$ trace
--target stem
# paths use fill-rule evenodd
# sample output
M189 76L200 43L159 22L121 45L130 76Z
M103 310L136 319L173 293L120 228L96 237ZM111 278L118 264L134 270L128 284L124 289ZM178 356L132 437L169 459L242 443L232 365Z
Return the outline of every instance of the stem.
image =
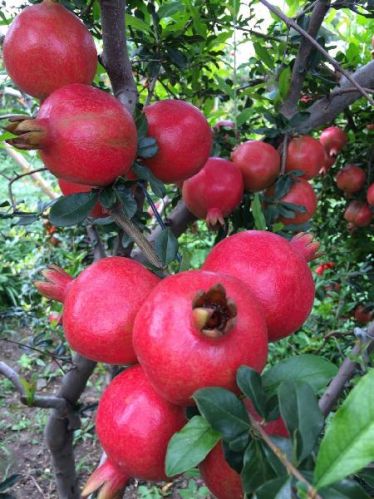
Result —
M48 170L44 167L33 170L27 172L19 175L11 179L8 185L8 191L13 210L15 211L17 210L17 206L13 193L13 183L26 176L30 176L39 172Z

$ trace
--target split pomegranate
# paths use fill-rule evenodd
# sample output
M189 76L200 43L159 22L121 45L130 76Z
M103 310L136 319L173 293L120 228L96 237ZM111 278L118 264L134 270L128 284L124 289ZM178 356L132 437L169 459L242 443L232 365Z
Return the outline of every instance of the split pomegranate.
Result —
M321 143L330 157L336 157L338 153L342 150L345 145L347 144L348 140L347 134L340 128L336 126L332 126L324 130L323 131L319 139Z
M137 133L134 121L130 113L112 96L102 91L86 85L72 84L56 90L43 102L36 119L12 122L6 129L19 136L7 142L22 149L40 149L40 155L47 168L56 176L70 182L95 186L104 186L110 184L119 176L126 175L135 159L137 147Z
M361 190L365 183L366 178L366 174L364 170L358 166L353 164L347 165L338 172L335 179L338 188L343 191L347 193L355 193Z
M261 141L248 141L235 148L231 155L231 159L241 170L244 180L245 189L251 192L258 192L268 187L274 183L279 174L280 168L280 156L277 150L269 144Z
M310 179L316 176L325 163L325 152L323 147L319 141L309 136L300 136L302 137L293 138L290 142L287 149L286 171L299 170L304 172L303 178Z
M67 84L76 83L90 84L95 76L97 61L97 54L93 38L79 18L60 4L52 0L45 0L41 3L26 7L14 20L10 26L5 37L3 47L3 54L5 67L9 75L21 90L35 97L43 99L57 89Z
M367 204L357 200L353 200L348 206L345 211L344 216L345 220L346 220L354 226L359 227L364 227L370 225L373 215L373 214L370 208Z
M92 186L81 184L77 184L66 181L62 179L58 179L58 183L62 193L66 196L78 193L84 193L91 192ZM108 214L98 201L90 213L90 216L94 218L102 218L107 216Z
M148 125L148 135L157 139L158 151L156 155L143 161L151 170L155 176L164 182L171 183L182 181L194 175L201 169L208 159L212 146L212 132L204 116L199 109L189 103L179 100L163 100L146 107L144 111Z
M267 332L262 307L245 284L237 278L219 273L191 270L167 277L154 290L148 297L136 317L133 335L134 347L139 361L154 387L161 396L173 403L181 405L192 405L192 394L198 389L209 386L217 386L237 391L235 376L239 365L247 365L260 372L264 367L267 357Z
M367 201L370 206L374 206L374 183L372 183L369 187L367 193Z
M279 235L265 231L249 230L228 237L216 245L209 254L202 268L215 272L224 272L240 279L250 288L263 306L268 329L269 340L275 341L294 333L305 322L312 308L315 290L312 274L307 264L307 259L311 259L310 250L306 244L304 255L302 253L302 246L299 241L294 245Z
M36 282L35 284L40 293L47 297L64 303L63 318L63 326L66 338L73 350L92 360L114 364L128 364L136 362L136 358L132 344L132 332L134 320L139 308L159 279L137 262L123 257L107 257L96 262L88 267L75 279L58 267L52 267L42 272L47 282Z
M240 204L243 194L243 178L240 169L232 162L217 157L213 157L208 159L204 166L197 174L183 182L182 197L189 211L198 218L206 220L208 226L214 227L218 224L224 225L224 218L228 215Z

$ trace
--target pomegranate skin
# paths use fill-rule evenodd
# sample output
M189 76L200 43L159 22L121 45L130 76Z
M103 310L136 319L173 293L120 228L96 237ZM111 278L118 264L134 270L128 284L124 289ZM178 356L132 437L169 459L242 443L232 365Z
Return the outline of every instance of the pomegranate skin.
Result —
M372 183L369 187L367 193L367 201L370 206L374 206L374 183Z
M345 211L344 216L345 220L357 227L362 227L369 226L372 220L373 214L370 208L367 204L360 201L355 200L350 202L348 206Z
M99 403L96 419L96 431L101 444L109 459L132 477L145 480L166 480L164 464L168 442L174 433L180 430L186 422L183 408L171 404L158 395L152 387L140 366L134 366L116 376L104 392Z
M37 117L36 123L40 124L46 135L41 140L41 148L40 155L47 168L56 176L70 182L95 186L104 186L110 184L119 176L126 175L135 159L137 147L137 131L131 114L112 96L102 91L86 85L72 84L59 89L49 96L43 103Z
M203 168L194 176L184 181L182 191L182 196L185 203L190 212L194 214L197 218L206 219L208 225L214 226L218 222L224 225L224 218L228 215L240 204L243 194L243 179L240 169L232 162L217 157L213 157L208 159Z
M128 364L136 362L136 358L132 344L132 333L133 325L137 311L152 289L159 282L159 278L154 275L137 262L123 257L107 257L96 262L85 269L71 284L64 300L63 323L66 338L73 350L92 360L114 364Z
M230 236L218 243L210 252L202 268L214 272L224 272L240 279L249 287L263 306L268 329L269 341L275 341L294 333L305 322L313 305L315 289L312 274L307 264L306 258L285 239L276 234L264 231L250 230Z
M66 196L73 194L80 193L84 193L91 192L92 186L81 184L77 184L66 181L62 179L59 179L58 182L61 192ZM102 218L108 216L107 212L103 208L98 201L90 213L90 216L94 218Z
M44 99L55 90L65 85L72 83L90 84L95 76L97 61L97 53L92 36L79 18L61 5L50 0L46 0L41 3L26 7L14 20L10 26L4 40L3 51L4 62L7 72L20 89L29 94L40 99Z
M316 176L325 163L325 152L323 147L319 141L309 136L301 136L291 140L288 146L287 152L286 171L299 170L304 171L303 179L310 179Z
M364 170L357 165L349 164L342 168L337 174L335 179L338 188L343 191L347 193L355 193L361 190L364 186L366 178L366 174Z
M144 112L148 123L148 135L157 139L158 151L156 155L143 161L151 170L155 176L164 182L169 183L180 182L194 175L201 169L208 159L212 146L212 132L204 116L198 108L184 101L171 99L157 102L144 108Z
M236 382L236 371L240 365L247 365L260 372L266 363L267 355L267 332L262 307L244 283L233 277L211 272L192 270L170 276L163 280L148 297L136 317L133 333L133 343L138 360L156 391L167 400L178 405L193 405L192 396L197 389L209 386L218 386L237 391ZM193 317L193 307L198 294L209 292L218 285L224 286L227 298L235 303L237 314L229 330L218 337L209 337L195 323Z
M323 131L319 139L321 143L330 157L336 157L338 153L342 150L345 145L347 144L348 140L347 134L340 128L336 126L332 126L324 130Z
M243 175L245 189L251 192L258 192L268 187L274 183L280 172L280 156L277 150L269 144L261 141L248 141L235 148L231 155L231 159L240 169Z

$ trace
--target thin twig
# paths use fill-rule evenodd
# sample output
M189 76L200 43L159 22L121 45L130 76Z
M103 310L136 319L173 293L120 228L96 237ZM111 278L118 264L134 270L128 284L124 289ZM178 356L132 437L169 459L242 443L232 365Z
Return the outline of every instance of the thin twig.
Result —
M17 210L17 206L13 193L13 183L26 176L29 176L38 172L44 171L48 170L44 167L43 168L39 168L22 174L18 175L10 180L8 187L9 196L13 210L15 211Z
M89 225L86 227L86 231L90 240L91 245L93 249L94 261L98 260L98 259L106 257L106 253L103 244L99 235L97 229L94 225Z

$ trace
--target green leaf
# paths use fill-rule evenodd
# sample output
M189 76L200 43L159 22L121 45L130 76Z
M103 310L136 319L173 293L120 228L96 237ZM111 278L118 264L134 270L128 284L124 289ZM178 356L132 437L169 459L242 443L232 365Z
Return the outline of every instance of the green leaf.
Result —
M276 478L267 482L256 490L256 499L289 499L292 497L291 492L291 480L287 475L283 477Z
M33 383L28 382L25 378L21 377L19 380L24 390L26 398L26 403L31 406L34 400L34 399L36 388L35 384Z
M251 209L254 219L255 224L255 228L259 230L266 230L267 228L265 217L263 213L260 198L260 194L256 193L251 204Z
M116 193L112 186L108 187L107 187L100 191L99 196L99 201L102 206L107 209L109 209L113 207L117 200Z
M353 480L343 480L319 491L319 495L324 499L370 499L370 496L365 491L358 483Z
M237 116L236 121L236 125L239 126L247 122L248 118L253 114L253 109L251 108L246 108Z
M14 485L21 479L22 475L20 474L13 474L6 479L4 481L0 482L0 492L4 492L9 489Z
M213 428L222 434L223 439L229 441L235 439L244 432L248 432L250 428L250 424L247 412L243 403L231 392L226 389L215 387L201 389L196 391L193 396L200 412L208 421Z
M74 194L60 197L53 205L50 211L49 218L52 225L59 226L71 226L79 223L86 219L92 209L95 205L98 199L98 192L92 191L91 192Z
M132 169L139 179L148 181L154 194L159 197L164 197L166 192L164 184L160 180L156 178L150 170L144 166L138 163L134 163Z
M167 47L167 52L172 63L174 63L178 68L182 69L186 67L187 63L187 59L185 55L179 50L175 48L171 47Z
M289 89L291 81L291 68L288 66L281 71L279 78L279 93L282 99L283 99L287 96Z
M317 456L315 472L315 482L317 488L321 488L337 481L361 469L374 460L374 369L371 369L357 384L332 419L323 439Z
M161 260L164 265L166 265L175 260L178 252L178 241L174 234L170 228L165 228L167 229L162 230L155 241L155 249L157 254Z
M202 416L194 416L181 430L173 435L169 442L166 457L166 475L170 477L184 472L196 466L202 461L221 438L220 433L212 429L208 422Z
M159 18L161 19L165 17L170 17L174 14L180 11L184 11L184 6L180 3L182 2L175 1L173 2L165 3L161 5L157 13L158 13Z
M247 397L251 400L256 410L262 417L266 418L266 395L263 389L261 375L252 369L246 366L241 366L237 372L237 384L240 389L243 393Z
M138 144L138 148L137 155L142 158L150 158L154 156L158 151L157 140L153 137L144 137L139 140Z
M127 189L125 185L120 185L116 187L115 186L115 190L117 198L120 202L123 210L127 217L131 219L136 213L138 208L131 189Z
M263 383L265 388L268 393L275 393L279 385L284 381L290 380L307 382L316 394L327 385L331 378L335 376L338 370L336 366L329 361L319 356L309 354L305 354L286 359L278 363L263 374Z
M274 66L274 62L272 58L269 53L269 50L264 47L258 43L253 43L253 46L257 56L268 68L272 69Z
M150 26L146 23L137 17L131 15L127 13L126 14L126 22L127 26L131 26L133 28L142 32L146 32L146 33L150 32Z
M263 450L263 444L258 440L252 440L245 451L243 461L243 468L241 474L241 478L244 490L246 494L250 495L258 488L276 476L274 471L270 465Z
M310 385L304 382L286 381L278 387L278 397L281 416L284 421L289 432L293 439L296 457L299 462L303 461L312 451L315 445L317 438L321 431L324 423L324 419L320 409L316 398Z

